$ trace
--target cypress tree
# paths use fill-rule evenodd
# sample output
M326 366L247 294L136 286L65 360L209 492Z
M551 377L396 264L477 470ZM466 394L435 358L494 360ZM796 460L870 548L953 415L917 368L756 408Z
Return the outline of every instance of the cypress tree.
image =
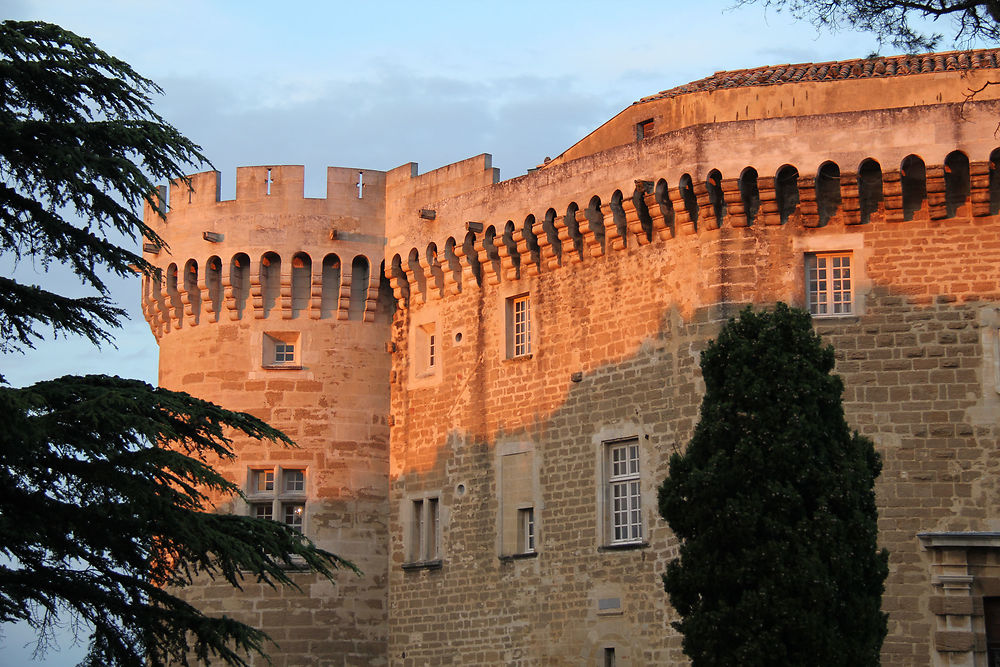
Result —
M843 414L841 378L832 374L835 352L812 329L809 314L778 303L773 312L753 312L749 307L728 323L700 357L706 390L694 435L685 452L671 455L668 477L659 488L659 510L680 541L679 557L669 563L662 580L680 619L671 624L683 634L683 648L695 666L878 665L880 649L887 630L887 615L879 610L889 555L877 547L877 514L874 485L882 464L871 440L850 431Z

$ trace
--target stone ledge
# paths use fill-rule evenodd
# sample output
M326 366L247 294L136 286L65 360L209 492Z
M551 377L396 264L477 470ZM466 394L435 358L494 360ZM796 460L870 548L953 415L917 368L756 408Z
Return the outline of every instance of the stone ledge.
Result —
M649 548L651 543L643 541L644 542L633 542L617 544L609 544L598 547L598 552L602 553L607 552L624 551Z

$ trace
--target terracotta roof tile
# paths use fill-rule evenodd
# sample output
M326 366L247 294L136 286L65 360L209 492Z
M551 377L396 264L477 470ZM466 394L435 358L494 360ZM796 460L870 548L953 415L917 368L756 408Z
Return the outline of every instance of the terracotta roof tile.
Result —
M906 55L823 63L805 63L789 65L769 66L739 70L717 72L711 76L642 98L636 104L675 97L690 93L732 88L774 85L798 82L874 78L945 71L1000 68L1000 49L984 49L973 51L961 51L915 55Z

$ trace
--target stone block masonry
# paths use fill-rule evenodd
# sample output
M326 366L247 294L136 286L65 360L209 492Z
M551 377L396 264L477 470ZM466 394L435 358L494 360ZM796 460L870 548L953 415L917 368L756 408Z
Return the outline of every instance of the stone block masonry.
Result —
M656 514L656 490L671 455L691 439L703 391L698 354L742 306L768 307L778 300L813 310L816 330L836 348L848 423L874 440L885 464L877 488L880 541L892 554L883 607L890 615L883 665L981 665L1000 638L1000 477L996 456L1000 411L1000 146L994 135L1000 106L993 88L966 102L962 90L1000 75L997 51L982 51L731 71L635 103L537 171L503 182L485 154L420 175L414 163L386 172L331 168L327 200L302 199L300 167L241 168L235 201L218 201L218 175L212 171L172 190L166 224L147 217L171 244L174 256L149 257L165 276L144 286L143 309L161 346L161 383L252 412L286 430L302 448L282 451L240 442L240 459L224 471L250 488L272 470L276 480L305 471L304 489L259 491L222 511L251 512L303 507L304 529L322 545L359 562L366 577L308 586L308 595L204 586L191 595L208 609L242 614L280 639L279 664L498 665L687 664L660 577L677 551L676 539Z

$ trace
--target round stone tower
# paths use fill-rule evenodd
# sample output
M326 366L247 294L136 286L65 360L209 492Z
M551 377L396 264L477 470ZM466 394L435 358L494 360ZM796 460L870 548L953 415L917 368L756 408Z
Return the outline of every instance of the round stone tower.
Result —
M288 434L299 446L293 449L247 439L235 441L236 460L216 467L246 490L247 500L222 501L218 510L272 518L296 526L320 546L354 562L364 573L360 578L345 571L334 585L310 575L296 575L304 594L247 584L242 592L222 583L207 583L183 593L208 613L225 613L267 631L280 647L270 649L276 665L382 664L386 662L389 358L387 349L393 301L381 269L385 223L385 173L330 167L326 199L304 199L302 166L238 168L235 200L220 201L218 172L195 174L189 184L172 183L166 221L147 209L146 220L169 244L169 250L144 256L163 271L162 282L144 281L142 309L160 345L159 383L232 409L252 413Z

